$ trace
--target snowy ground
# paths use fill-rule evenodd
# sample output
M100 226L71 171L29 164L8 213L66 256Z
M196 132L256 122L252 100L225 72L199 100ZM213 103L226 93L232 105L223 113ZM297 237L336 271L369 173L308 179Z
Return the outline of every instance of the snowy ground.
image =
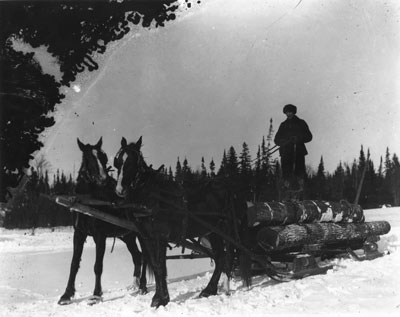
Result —
M92 306L87 305L87 300L94 286L94 276L93 272L94 256L93 242L89 239L86 245L77 280L77 293L75 302L67 306L57 306L57 300L64 290L67 280L71 256L72 236L72 228L58 228L53 232L48 229L36 230L34 236L30 230L0 230L0 316L143 316L266 316L307 316L312 315L335 316L373 316L381 314L389 317L400 314L400 208L387 208L365 211L367 221L380 220L388 220L392 227L388 235L382 236L379 244L380 250L391 253L374 261L357 262L350 260L334 260L335 266L325 275L311 276L301 280L284 283L277 283L265 277L255 277L251 289L243 288L239 280L232 282L233 293L229 296L223 294L205 299L197 299L200 290L209 282L211 268L209 259L191 260L172 260L168 261L169 285L171 301L167 307L162 307L156 310L149 307L154 291L154 286L151 282L149 295L140 296L126 289L131 282L132 266L129 255L123 244L117 241L114 252L110 254L112 239L108 243L108 250L105 256L103 280L104 299L102 303Z

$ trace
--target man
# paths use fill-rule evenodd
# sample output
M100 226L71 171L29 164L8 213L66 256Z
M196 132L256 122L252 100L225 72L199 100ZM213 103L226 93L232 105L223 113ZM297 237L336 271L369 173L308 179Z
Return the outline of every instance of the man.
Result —
M287 118L284 122L282 122L275 136L274 141L276 145L280 146L281 165L284 183L285 188L289 188L293 180L297 181L300 190L302 190L304 185L305 165L305 157L308 153L304 144L312 140L312 135L306 122L296 116L297 108L291 104L286 104L283 109L283 113L286 114Z

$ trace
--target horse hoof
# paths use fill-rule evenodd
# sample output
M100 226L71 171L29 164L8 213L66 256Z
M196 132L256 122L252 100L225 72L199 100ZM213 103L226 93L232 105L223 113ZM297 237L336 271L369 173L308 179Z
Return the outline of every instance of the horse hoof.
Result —
M67 292L65 292L60 298L58 302L59 305L68 305L72 303L72 299L74 296L74 294L71 294Z
M211 296L217 295L217 292L209 292L208 290L204 290L199 294L199 298L207 298Z
M157 308L161 306L166 306L169 302L169 296L168 298L162 299L157 298L152 300L151 307L153 307Z
M59 305L68 305L72 303L72 302L71 298L64 298L62 296L58 302Z
M134 292L138 290L138 287L134 284L132 284L128 286L127 289L129 291L130 291Z
M94 305L98 303L102 302L102 297L100 296L94 295L92 296L91 296L88 300L87 304L91 306L92 305Z
M148 292L147 288L140 288L139 291L139 295L146 295Z

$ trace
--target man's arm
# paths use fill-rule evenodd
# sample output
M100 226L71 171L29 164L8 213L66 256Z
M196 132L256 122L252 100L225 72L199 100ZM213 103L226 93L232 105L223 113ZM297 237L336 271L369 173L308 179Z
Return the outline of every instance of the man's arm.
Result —
M311 141L313 137L311 132L306 122L303 119L303 142L306 143L310 142Z

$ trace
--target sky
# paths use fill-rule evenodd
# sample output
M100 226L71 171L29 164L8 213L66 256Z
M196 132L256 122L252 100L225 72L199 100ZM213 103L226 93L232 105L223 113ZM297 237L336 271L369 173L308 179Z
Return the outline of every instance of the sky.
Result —
M207 167L212 158L218 166L224 150L232 146L240 153L243 142L247 142L253 159L263 136L267 136L271 117L275 133L285 117L281 110L285 104L292 103L298 107L297 115L307 122L314 137L307 147L309 153L305 162L316 170L322 155L326 171L333 172L339 162L350 163L359 156L360 148L369 149L376 167L389 146L391 153L400 154L400 106L399 90L400 78L400 4L397 0L384 1L367 0L361 1L279 0L203 0L199 5L195 0L191 9L184 12L174 21L159 29L134 29L121 41L112 45L106 54L98 57L100 68L97 72L81 74L73 85L64 91L67 97L58 108L56 125L46 131L42 139L46 146L42 151L53 168L71 172L78 171L81 156L76 139L93 144L103 137L103 147L110 158L118 151L122 135L129 141L135 141L143 135L143 153L148 163L157 166L164 164L175 169L177 158L182 162L185 156L193 169L199 168L203 156Z

